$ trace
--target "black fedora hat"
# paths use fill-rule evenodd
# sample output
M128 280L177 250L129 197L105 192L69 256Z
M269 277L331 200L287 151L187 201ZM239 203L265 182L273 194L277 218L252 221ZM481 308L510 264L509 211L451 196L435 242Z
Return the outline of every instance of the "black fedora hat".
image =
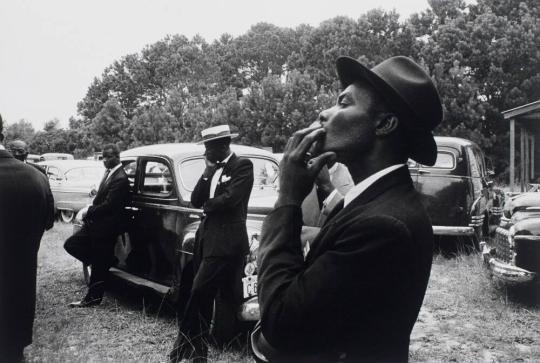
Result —
M344 88L357 81L367 81L383 98L387 104L408 127L411 138L409 145L410 158L424 165L434 165L437 155L437 149L432 131L442 120L443 111L441 101L437 90L428 74L416 63L412 59L402 56L397 56L388 59L369 69L356 60L350 57L339 57L336 64L339 79Z

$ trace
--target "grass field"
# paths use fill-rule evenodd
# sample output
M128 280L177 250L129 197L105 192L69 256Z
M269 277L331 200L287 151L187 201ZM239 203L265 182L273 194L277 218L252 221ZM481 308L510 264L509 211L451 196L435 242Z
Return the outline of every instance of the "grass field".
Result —
M25 350L27 362L166 362L168 353L176 336L177 328L174 312L158 299L135 293L127 293L127 289L117 288L107 293L102 304L98 307L85 309L69 309L66 304L82 297L86 291L79 263L63 251L63 242L71 233L72 226L59 223L43 237L39 255L37 303L34 330L34 343ZM540 362L540 307L537 299L518 297L503 288L496 288L485 271L478 256L472 255L453 259L435 258L430 282L423 307L411 337L410 362ZM211 350L209 359L214 362L253 362L246 351L223 352Z

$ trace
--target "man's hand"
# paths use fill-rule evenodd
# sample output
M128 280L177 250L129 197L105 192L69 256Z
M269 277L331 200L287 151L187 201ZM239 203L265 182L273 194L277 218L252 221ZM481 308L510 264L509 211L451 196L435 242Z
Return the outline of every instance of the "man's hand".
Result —
M313 184L322 167L335 157L335 153L331 152L326 152L319 155L311 155L317 152L316 142L322 142L324 137L325 131L322 127L311 127L296 132L289 140L285 148L283 157L280 166L280 185L278 201L276 203L276 207L287 204L294 204L299 206L313 187Z
M206 167L203 173L202 177L206 179L211 178L215 172L217 168L217 163L215 163L211 161L207 158L205 156L205 161Z
M316 178L315 182L318 188L326 195L328 195L335 189L331 181L328 166L324 165L319 173Z

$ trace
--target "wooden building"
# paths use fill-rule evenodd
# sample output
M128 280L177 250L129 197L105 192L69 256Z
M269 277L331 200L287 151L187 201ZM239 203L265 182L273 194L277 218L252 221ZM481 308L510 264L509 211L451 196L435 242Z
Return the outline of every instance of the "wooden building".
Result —
M510 187L512 191L517 191L517 186L515 185L516 175L519 179L519 191L526 191L531 183L540 183L540 100L511 109L502 112L505 120L509 120L510 124ZM516 169L515 161L516 159L516 143L518 143L520 152L520 161L519 169ZM518 138L515 137L518 132Z

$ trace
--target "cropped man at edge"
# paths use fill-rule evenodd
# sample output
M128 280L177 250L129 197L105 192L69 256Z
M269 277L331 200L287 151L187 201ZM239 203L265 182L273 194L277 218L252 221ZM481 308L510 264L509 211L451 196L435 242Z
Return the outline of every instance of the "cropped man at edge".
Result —
M90 285L84 299L69 304L70 307L88 307L101 304L104 293L107 274L114 261L114 248L117 236L122 232L122 227L125 216L124 209L129 197L130 188L128 178L120 161L120 150L114 143L103 146L103 162L106 170L92 204L88 209L83 218L83 227L77 232L66 240L64 247L67 252L85 264L91 266Z
M442 107L438 93L428 74L411 59L400 56L387 59L370 70L352 58L340 57L337 61L337 72L343 88L335 106L320 113L320 127L298 131L288 141L280 167L281 174L279 196L274 209L264 222L259 253L258 293L261 312L261 325L252 336L252 346L258 359L285 362L407 362L410 334L422 304L431 269L433 235L430 222L412 182L406 164L409 157L423 164L433 165L436 158L436 147L432 131L442 120ZM300 240L302 221L301 203L312 187L314 179L324 164L333 159L345 164L350 172L355 185L345 196L343 205L335 208L313 242L304 262ZM314 143L319 154L306 155Z
M3 146L3 121L0 115L0 361L4 363L13 363L24 362L24 347L32 343L32 333L35 314L36 292L36 277L39 247L43 233L52 227L54 222L54 201L46 176L38 170L15 159Z
M254 180L252 161L236 156L230 149L231 138L238 136L231 133L228 125L219 125L201 131L205 148L205 159L206 167L191 195L191 201L194 207L203 208L204 216L197 231L194 252L194 267L195 275L191 292L170 358L170 362L177 362L185 358L195 362L206 362L207 356L209 331L215 297L219 294L222 306L227 313L222 314L231 320L227 323L219 322L222 326L228 326L230 331L223 334L232 336L241 296L241 280L244 259L249 250L248 238L246 226L247 208Z

